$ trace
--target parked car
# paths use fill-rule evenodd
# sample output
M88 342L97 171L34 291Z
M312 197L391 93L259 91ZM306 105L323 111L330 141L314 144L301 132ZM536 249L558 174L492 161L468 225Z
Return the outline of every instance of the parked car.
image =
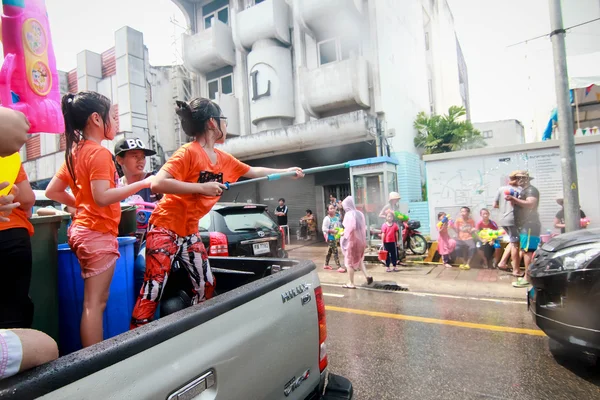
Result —
M535 323L551 338L551 351L561 347L597 358L600 354L600 229L582 230L560 235L543 244L535 253L534 259L527 272L532 286L528 295L528 307L533 316Z
M217 203L208 214L199 221L199 229L205 246L210 256L259 257L286 258L284 231L279 227L266 210L267 205L240 203Z
M36 398L68 400L88 399L92 400L151 399L190 399L195 398L224 400L241 399L340 400L353 399L352 383L345 378L328 372L326 315L322 289L314 262L264 258L214 257L210 259L220 294L205 302L183 309L135 330L129 331L36 368L0 381L0 399L32 399ZM266 277L250 274L250 282L241 287L231 284L239 275L236 271L269 270L278 272ZM176 283L170 276L166 287ZM163 298L160 303L172 300Z

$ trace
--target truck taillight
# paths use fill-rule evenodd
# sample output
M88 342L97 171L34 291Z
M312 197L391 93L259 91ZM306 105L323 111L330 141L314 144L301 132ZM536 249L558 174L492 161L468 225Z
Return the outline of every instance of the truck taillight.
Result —
M280 225L279 229L282 235L282 243L281 247L284 251L285 250L285 246L286 238L284 229Z
M320 372L323 372L326 368L328 364L326 344L327 333L326 318L325 306L323 296L322 288L319 286L314 289L318 315L319 333L319 366Z
M209 235L210 240L209 243L209 256L221 256L225 257L229 255L228 252L228 243L226 235L222 233L218 232L210 232Z

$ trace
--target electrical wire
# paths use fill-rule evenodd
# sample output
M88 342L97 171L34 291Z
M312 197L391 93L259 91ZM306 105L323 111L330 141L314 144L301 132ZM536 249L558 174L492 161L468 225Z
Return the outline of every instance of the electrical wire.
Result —
M511 45L507 46L507 48L513 47L521 44L525 44L531 41L550 36L550 32L539 36L522 41ZM600 21L600 17L595 19L589 20L563 29L566 31L591 23L598 21Z

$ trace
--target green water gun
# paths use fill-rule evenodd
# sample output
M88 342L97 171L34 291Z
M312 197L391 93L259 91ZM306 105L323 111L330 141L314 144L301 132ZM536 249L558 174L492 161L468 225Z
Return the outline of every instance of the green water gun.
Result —
M409 220L409 216L398 211L395 211L394 214L395 219L402 222L407 221Z
M344 233L344 228L340 228L339 227L335 228L334 238L337 240L340 240Z

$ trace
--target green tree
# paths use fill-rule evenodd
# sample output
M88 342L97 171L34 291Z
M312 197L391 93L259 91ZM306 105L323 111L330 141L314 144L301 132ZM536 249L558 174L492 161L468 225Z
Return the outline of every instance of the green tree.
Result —
M414 142L415 147L424 150L425 154L432 154L479 148L486 146L487 144L479 131L475 129L470 121L460 119L467 114L464 107L455 106L451 106L448 111L448 115L428 115L423 112L419 113L414 122L414 126L417 132Z

